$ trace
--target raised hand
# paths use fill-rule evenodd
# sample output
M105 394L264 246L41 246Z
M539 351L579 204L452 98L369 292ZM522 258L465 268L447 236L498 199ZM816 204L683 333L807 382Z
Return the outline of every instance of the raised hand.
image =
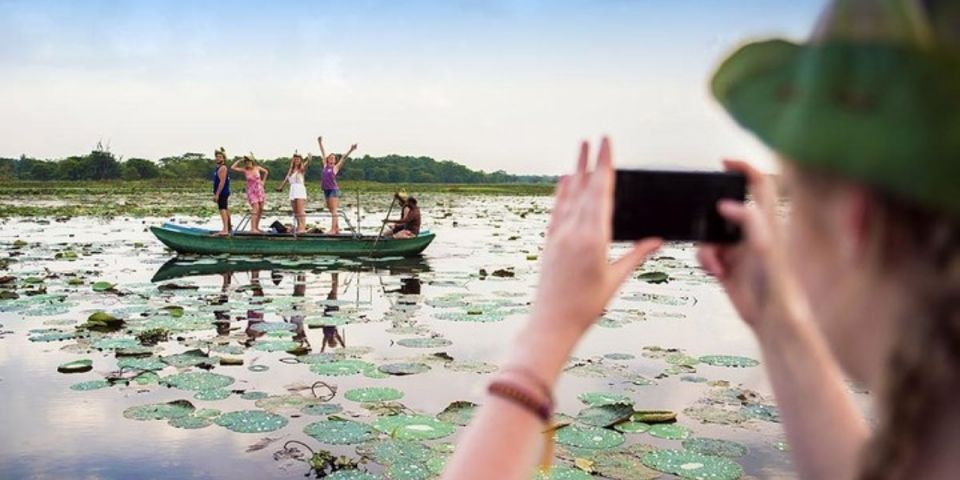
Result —
M350 150L351 151L357 150L358 144L355 143L351 145Z
M584 331L601 315L607 304L622 284L649 255L658 249L662 242L658 239L646 239L637 243L629 253L611 264L607 259L612 236L614 173L609 139L605 138L601 143L594 168L589 169L589 144L582 142L575 174L562 177L558 185L554 208L549 225L534 313L535 321L550 321L553 328L572 327L580 332Z

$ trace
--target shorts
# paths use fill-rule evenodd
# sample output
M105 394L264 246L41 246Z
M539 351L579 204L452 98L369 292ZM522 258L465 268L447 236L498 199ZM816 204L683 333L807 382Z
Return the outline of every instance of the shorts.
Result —
M222 194L218 197L217 201L218 209L221 210L227 210L228 208L228 202L229 194Z
M324 189L323 191L325 199L329 199L333 197L340 197L341 193L339 189Z

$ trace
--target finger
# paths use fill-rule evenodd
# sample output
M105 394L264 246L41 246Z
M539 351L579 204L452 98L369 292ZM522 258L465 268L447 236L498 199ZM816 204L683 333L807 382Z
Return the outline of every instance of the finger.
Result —
M725 199L717 201L717 212L726 220L738 225L743 226L746 220L747 214L747 207L744 203L734 200Z
M587 177L587 173L589 157L589 143L586 141L582 141L580 148L575 175L577 181L573 183L576 183L573 188L577 189L581 186Z
M550 219L548 227L548 233L553 232L558 224L562 219L567 218L567 214L569 201L569 193L571 180L569 176L562 176L558 182L556 192L553 210Z
M774 183L769 177L746 162L738 160L726 159L723 162L726 169L730 171L735 171L741 173L746 177L751 195L756 203L765 211L769 212L774 210L777 202L777 195Z
M696 256L699 263L704 271L722 281L725 273L724 265L721 261L719 252L722 247L707 244L700 247Z
M602 222L601 226L609 224L612 216L612 211L614 188L614 175L611 143L608 137L604 137L601 142L595 170L591 173L590 190L587 196L592 203L591 208L593 212L594 220Z
M648 238L636 243L631 250L631 251L612 263L613 276L618 286L624 282L647 258L661 247L663 241L658 238Z

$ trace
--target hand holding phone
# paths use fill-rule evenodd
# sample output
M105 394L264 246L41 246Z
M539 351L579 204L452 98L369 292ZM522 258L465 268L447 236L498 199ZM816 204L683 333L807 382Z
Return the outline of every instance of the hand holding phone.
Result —
M737 243L741 237L740 228L721 217L717 211L717 202L722 199L746 200L746 181L743 174L735 172L694 172L639 170L616 170L613 225L613 241L628 241L651 237L680 241L692 241L721 244Z

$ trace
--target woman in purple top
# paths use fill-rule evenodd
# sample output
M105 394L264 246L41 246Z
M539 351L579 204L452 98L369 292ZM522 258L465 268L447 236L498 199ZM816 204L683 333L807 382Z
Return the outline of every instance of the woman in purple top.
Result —
M334 235L339 234L339 229L337 213L340 191L336 181L336 178L343 164L347 159L351 153L357 149L357 144L353 144L347 152L338 158L335 154L326 154L322 141L322 136L318 138L318 142L324 161L321 182L327 208L329 209L332 219L332 225L329 234Z

